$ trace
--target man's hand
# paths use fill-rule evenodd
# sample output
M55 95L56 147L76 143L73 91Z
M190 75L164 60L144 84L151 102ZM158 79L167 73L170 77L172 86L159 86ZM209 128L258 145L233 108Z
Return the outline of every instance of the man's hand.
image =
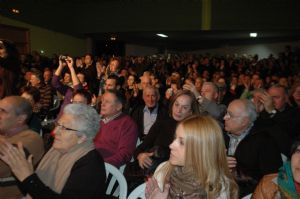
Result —
M194 84L189 82L183 85L183 89L191 91L195 96L197 98L199 95L200 97L200 94L197 90Z
M140 153L137 157L139 164L139 166L143 169L148 168L152 165L152 161L151 156L153 156L154 153L153 152L149 153L145 152L146 153Z
M18 146L14 147L13 145L8 142L1 142L0 145L0 152L1 150L0 159L1 159L7 164L8 164L14 174L18 180L22 182L25 179L29 176L34 173L32 161L33 157L32 155L29 155L28 159L26 159L25 153L21 142L18 142Z
M275 109L275 106L274 108L272 97L266 92L265 92L259 96L259 99L260 101L263 105L266 111L269 113Z
M230 171L234 170L236 168L237 162L235 157L227 156L227 163Z

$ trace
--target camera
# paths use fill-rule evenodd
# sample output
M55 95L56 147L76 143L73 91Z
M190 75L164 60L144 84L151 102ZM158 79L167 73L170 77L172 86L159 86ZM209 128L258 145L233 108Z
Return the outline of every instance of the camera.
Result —
M59 58L59 60L64 61L66 61L67 57L66 55L60 55Z

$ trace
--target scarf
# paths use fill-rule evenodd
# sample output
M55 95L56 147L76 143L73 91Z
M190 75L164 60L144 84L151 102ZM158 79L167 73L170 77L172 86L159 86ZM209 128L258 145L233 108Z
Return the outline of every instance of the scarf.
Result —
M299 196L296 191L296 189L294 183L291 167L291 164L289 160L288 162L284 163L282 167L279 169L277 181L279 189L280 194L279 199L290 199L299 198Z
M172 171L169 179L170 181L170 187L168 199L180 198L189 199L205 199L206 197L206 192L195 177L195 175L189 170L183 167L180 167L176 166Z
M62 153L52 147L46 154L41 161L37 168L35 172L39 177L43 183L57 193L61 193L67 180L70 176L71 170L76 161L78 160L89 152L94 149L93 141L88 140L80 144L78 144L73 147L66 153Z

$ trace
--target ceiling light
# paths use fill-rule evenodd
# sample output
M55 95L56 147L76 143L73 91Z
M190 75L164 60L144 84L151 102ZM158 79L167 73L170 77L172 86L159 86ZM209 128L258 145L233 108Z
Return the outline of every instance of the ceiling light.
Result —
M250 33L249 36L255 38L253 37L257 37L257 33L253 32L254 33Z
M115 35L114 37L113 35L110 39L110 40L115 41L116 39Z
M16 14L19 14L20 12L18 9L12 8L11 11Z
M160 37L167 38L168 36L164 34L160 33L155 34Z

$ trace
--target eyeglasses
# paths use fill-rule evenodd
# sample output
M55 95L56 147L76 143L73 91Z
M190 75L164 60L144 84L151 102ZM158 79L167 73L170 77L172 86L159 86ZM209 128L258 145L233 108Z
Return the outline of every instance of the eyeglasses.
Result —
M242 116L234 116L231 112L227 111L226 112L224 116L225 117L229 118L227 119L239 118Z
M60 124L57 122L55 122L55 128L59 129L60 130L64 130L78 132L78 130L70 128L65 127L64 125Z

